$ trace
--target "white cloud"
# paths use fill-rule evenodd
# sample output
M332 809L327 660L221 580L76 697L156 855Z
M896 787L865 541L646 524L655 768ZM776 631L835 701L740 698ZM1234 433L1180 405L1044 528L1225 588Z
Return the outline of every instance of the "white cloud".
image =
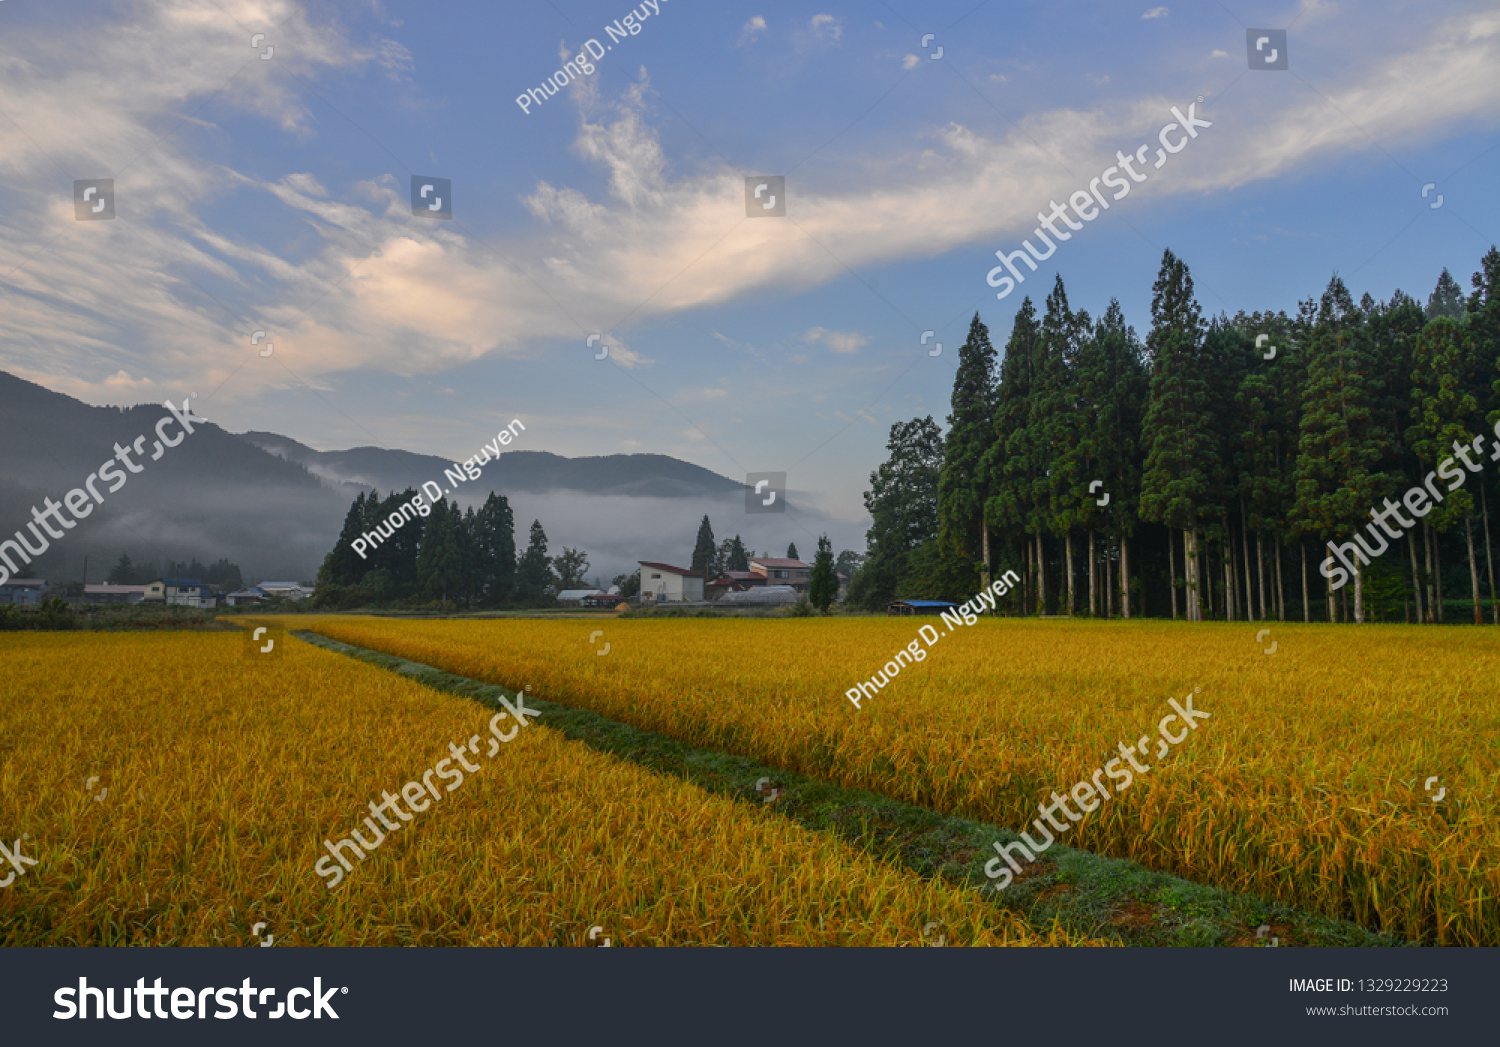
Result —
M1162 18L1169 15L1169 8L1162 6L1158 6L1147 11L1141 16L1143 20Z
M810 31L814 39L821 41L836 41L840 39L842 34L842 28L835 17L828 14L821 13L814 15L809 24Z
M1225 51L1216 49L1211 52L1210 57L1217 58L1227 58L1229 54Z
M839 354L854 354L869 341L868 337L851 332L832 331L819 326L810 329L803 336L803 340L810 344L823 344L833 352Z
M904 70L911 70L920 64L920 58L914 54L908 54L903 57L902 66Z
M797 180L790 186L795 222L745 219L743 175L730 169L670 164L650 119L649 80L611 101L581 89L570 96L580 118L573 151L605 180L599 191L539 181L522 198L536 220L532 227L479 244L443 222L410 222L404 185L390 175L331 190L305 172L260 179L225 167L219 150L198 157L204 135L158 136L246 66L244 41L222 30L223 14L206 0L139 6L141 24L168 37L140 55L115 23L87 27L65 41L22 30L8 45L20 58L0 66L0 89L26 133L0 119L0 367L93 402L106 401L122 383L154 383L149 398L211 389L236 372L238 384L286 385L285 365L313 385L354 369L407 376L434 373L488 354L538 354L556 342L581 355L585 336L630 316L640 323L730 301L767 286L807 290L863 266L934 257L961 245L1013 246L1048 200L1079 187L1060 175L1057 161L1087 177L1109 165L1120 140L1151 142L1180 99L1138 95L1084 110L1035 111L991 136L958 124L915 129L913 147L877 158L844 157L854 174L842 181ZM1323 97L1298 94L1247 99L1224 112L1198 107L1216 126L1138 191L1148 200L1209 194L1371 148L1361 127L1379 127L1386 146L1444 133L1500 110L1500 20L1485 12L1435 23L1399 53L1375 53L1319 81ZM307 128L301 93L288 93L255 62L216 105L239 105L276 127ZM220 226L211 215L244 201L305 227L311 247L297 256ZM82 177L119 170L140 157L117 181L121 221L77 224L54 162ZM295 29L295 17L277 34L305 33L306 47L330 70L373 61L330 29ZM864 336L814 327L805 340L837 353L857 353ZM238 0L268 24L291 13L290 0ZM623 368L648 367L653 361L616 339L610 357ZM253 329L272 331L275 357L259 359L248 340ZM237 312L233 320L206 290Z
M739 46L744 46L757 40L761 34L765 32L767 25L764 17L759 14L749 19L740 29L737 44Z

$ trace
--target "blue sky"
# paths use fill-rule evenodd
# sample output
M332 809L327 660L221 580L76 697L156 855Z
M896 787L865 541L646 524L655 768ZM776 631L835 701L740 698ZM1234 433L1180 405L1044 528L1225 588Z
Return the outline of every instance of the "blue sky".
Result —
M159 3L4 0L0 15L0 367L92 403L138 403L196 391L199 412L232 431L272 430L324 449L370 444L464 457L513 417L525 418L530 448L574 455L648 451L673 455L728 475L783 469L808 528L832 531L836 547L862 548L864 491L893 421L945 413L959 344L976 308L1002 345L1023 294L1040 300L1061 272L1073 305L1099 314L1114 295L1142 333L1162 248L1188 262L1205 312L1293 308L1339 270L1356 293L1427 295L1444 265L1466 286L1484 250L1500 239L1495 174L1500 158L1500 12L1482 2L1241 4L787 3L660 1L633 36L614 41L604 28L635 10L626 0L553 0L530 4L165 0ZM998 249L1015 250L1047 209L1145 143L1191 103L1208 127L1123 200L1081 230L1004 302L986 282ZM553 74L591 38L610 48L589 74L525 113L514 99ZM455 221L414 219L407 200L412 174L451 179ZM74 222L73 179L115 177L117 221ZM787 218L746 218L744 178L786 175ZM1248 70L1246 29L1287 29L1288 71ZM604 362L584 342L597 330L614 349ZM260 328L276 348L263 358L249 336Z

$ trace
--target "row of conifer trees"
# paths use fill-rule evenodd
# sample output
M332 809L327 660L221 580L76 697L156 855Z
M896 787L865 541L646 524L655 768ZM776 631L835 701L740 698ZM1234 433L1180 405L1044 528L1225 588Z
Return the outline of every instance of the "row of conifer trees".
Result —
M946 435L930 417L892 426L888 459L872 476L866 503L874 521L851 598L870 607L900 595L964 600L995 573L1014 568L1025 580L1010 598L1009 612L1246 619L1445 621L1457 602L1479 622L1486 602L1496 618L1489 504L1500 495L1500 465L1482 454L1483 468L1366 563L1345 554L1355 568L1345 586L1327 545L1370 534L1372 512L1422 482L1461 446L1500 447L1500 254L1493 246L1483 257L1467 297L1446 269L1425 306L1399 290L1385 303L1364 294L1357 303L1337 273L1320 296L1300 302L1295 314L1259 312L1203 318L1187 265L1167 250L1152 290L1151 325L1142 341L1113 300L1098 320L1070 304L1060 275L1039 314L1028 297L1018 309L1001 358L977 314L959 356Z

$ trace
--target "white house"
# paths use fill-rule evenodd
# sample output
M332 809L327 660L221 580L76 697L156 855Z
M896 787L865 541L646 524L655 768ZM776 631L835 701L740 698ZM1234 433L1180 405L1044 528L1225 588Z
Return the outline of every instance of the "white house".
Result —
M704 578L701 573L683 569L662 563L643 561L638 561L641 569L640 594L642 602L683 602L704 600Z

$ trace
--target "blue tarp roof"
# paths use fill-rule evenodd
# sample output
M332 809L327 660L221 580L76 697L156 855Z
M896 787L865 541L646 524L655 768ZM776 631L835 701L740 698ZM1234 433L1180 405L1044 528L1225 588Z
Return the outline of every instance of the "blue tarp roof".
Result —
M893 602L915 607L955 607L959 605L951 602L931 600L899 600Z

